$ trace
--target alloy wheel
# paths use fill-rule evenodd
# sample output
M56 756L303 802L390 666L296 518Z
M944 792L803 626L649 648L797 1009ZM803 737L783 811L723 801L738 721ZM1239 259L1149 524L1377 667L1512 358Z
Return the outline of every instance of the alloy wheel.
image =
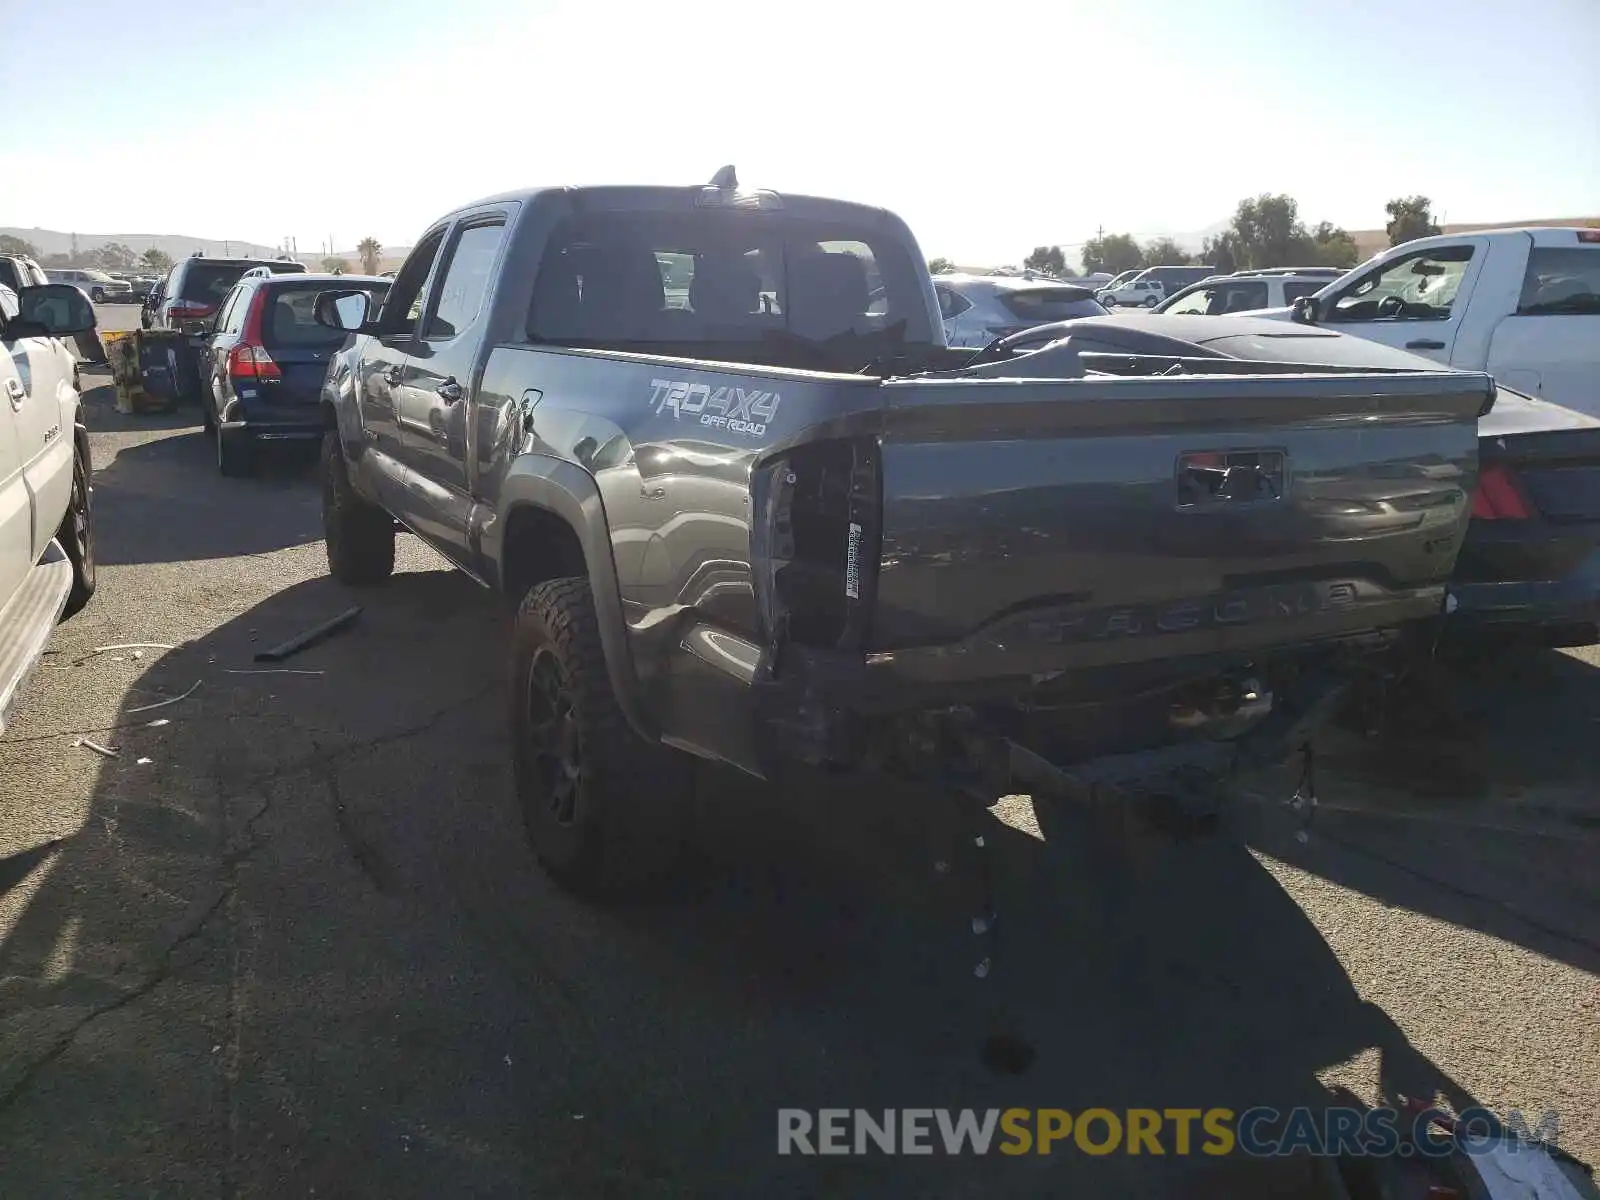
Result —
M551 650L541 647L531 661L526 682L526 727L524 735L550 816L560 825L569 826L576 821L583 778L583 751L581 727L575 699L564 680L559 662Z

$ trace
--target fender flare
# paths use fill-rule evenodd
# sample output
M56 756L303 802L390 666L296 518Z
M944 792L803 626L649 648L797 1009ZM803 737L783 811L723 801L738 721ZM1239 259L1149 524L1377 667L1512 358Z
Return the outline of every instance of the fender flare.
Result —
M593 477L580 467L566 460L539 454L523 454L516 459L500 484L498 510L482 530L480 548L484 560L494 565L497 586L503 593L506 583L504 535L519 508L542 509L562 519L575 532L584 555L607 671L617 703L631 727L649 742L659 740L659 731L648 715L637 676L619 588L603 500Z

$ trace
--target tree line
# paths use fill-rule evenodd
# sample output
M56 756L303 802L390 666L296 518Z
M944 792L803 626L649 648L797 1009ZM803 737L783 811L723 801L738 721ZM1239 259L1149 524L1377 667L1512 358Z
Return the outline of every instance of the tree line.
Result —
M1206 264L1223 274L1245 269L1293 266L1353 267L1359 253L1349 232L1324 220L1309 228L1300 217L1297 201L1285 194L1266 193L1240 201L1227 229L1205 239L1198 254L1191 254L1167 236L1140 243L1128 233L1102 234L1083 244L1081 274L1109 273L1113 275L1150 266ZM1390 200L1385 207L1389 219L1385 228L1391 246L1442 232L1433 217L1431 199L1416 195ZM1060 245L1036 246L1024 261L1024 267L1054 275L1068 274L1066 255ZM954 269L950 260L941 258L929 261L934 274Z
M173 264L172 257L154 246L139 255L123 243L107 242L75 260L72 255L60 254L41 255L31 242L13 235L0 235L0 255L31 257L46 267L88 266L108 270L128 271L138 269L165 273Z

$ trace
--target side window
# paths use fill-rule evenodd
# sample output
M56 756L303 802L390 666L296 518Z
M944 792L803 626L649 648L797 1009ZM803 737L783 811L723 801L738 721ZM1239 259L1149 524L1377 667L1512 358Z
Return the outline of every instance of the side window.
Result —
M239 289L236 287L227 295L219 306L214 327L218 333L232 332L230 325L239 294Z
M1473 255L1472 245L1459 245L1418 252L1375 268L1352 283L1336 296L1326 319L1333 321L1403 320L1441 320L1450 317L1461 282Z
M426 234L407 258L397 274L385 301L378 323L378 333L390 335L413 332L421 311L424 288L443 241L445 230L442 226Z
M1315 282L1288 282L1284 284L1284 302L1287 306L1302 297L1314 294L1326 284Z
M1216 311L1213 306L1218 294L1217 288L1202 288L1181 297L1163 311L1170 315L1209 315Z
M248 285L243 285L235 288L230 301L231 309L225 314L225 325L219 326L229 333L234 334L241 333L255 292L254 288Z
M971 307L971 302L967 300L947 287L936 287L936 291L939 301L941 316L948 320L961 314Z
M1230 313L1268 307L1268 285L1262 281L1251 282L1232 284L1222 290L1222 302L1218 312L1223 313Z
M471 225L458 232L436 289L437 296L424 336L429 339L448 339L469 328L479 313L486 293L494 261L504 233L503 219L489 223Z
M12 320L18 315L19 307L16 296L8 287L0 286L0 318L8 322Z
M1519 315L1600 315L1600 247L1569 248L1541 247L1531 250L1518 309Z

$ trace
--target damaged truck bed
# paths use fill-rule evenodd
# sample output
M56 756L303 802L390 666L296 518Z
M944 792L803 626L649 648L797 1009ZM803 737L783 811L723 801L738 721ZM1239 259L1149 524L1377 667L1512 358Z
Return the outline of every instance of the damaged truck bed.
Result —
M1267 758L1301 742L1350 680L1382 671L1388 647L1426 632L1441 611L1477 481L1477 419L1494 401L1487 376L1444 372L1358 372L1229 361L1226 375L1172 361L1052 369L1051 350L983 355L945 349L931 282L911 233L893 215L853 204L741 190L725 175L709 188L546 189L490 199L445 217L422 237L377 314L358 293L323 293L318 318L357 334L328 373L324 489L330 569L349 583L375 584L393 569L393 517L518 608L510 668L517 785L535 850L563 883L594 892L634 884L673 857L685 817L689 752L771 779L792 762L964 773L990 782L1022 770L1067 780L1173 769L1215 771L1246 753ZM471 255L482 295L464 305L452 270Z

